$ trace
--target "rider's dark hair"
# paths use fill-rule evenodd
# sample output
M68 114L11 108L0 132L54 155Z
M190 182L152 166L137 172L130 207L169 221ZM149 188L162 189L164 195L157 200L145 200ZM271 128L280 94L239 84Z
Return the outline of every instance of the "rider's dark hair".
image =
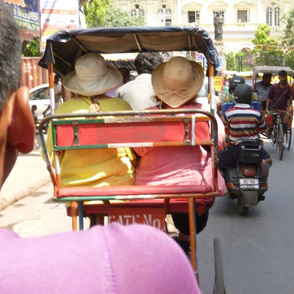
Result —
M278 75L281 76L287 76L287 72L284 70L280 70L282 71L279 71Z
M263 78L272 78L272 74L270 73L264 73L263 76Z
M148 52L144 53L139 53L135 59L135 65L137 72L139 75L143 73L149 73L151 74L154 68L155 69L159 64L163 63L164 59L162 54L158 52Z
M252 89L249 85L245 84L241 84L236 87L234 91L234 96L237 103L250 104L251 104L252 100Z
M2 111L6 103L7 98L11 92L16 91L19 87L20 83L21 63L21 45L19 35L18 28L16 24L11 10L9 5L1 1L0 2L0 66L0 112Z

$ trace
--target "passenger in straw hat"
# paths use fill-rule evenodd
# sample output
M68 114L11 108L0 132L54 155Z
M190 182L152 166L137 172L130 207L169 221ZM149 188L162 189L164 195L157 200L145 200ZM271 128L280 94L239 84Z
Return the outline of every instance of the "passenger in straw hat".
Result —
M63 81L64 87L75 94L73 98L63 103L57 108L56 113L82 113L86 112L131 110L130 105L126 102L117 98L107 96L105 93L115 88L122 83L122 76L118 70L114 67L107 65L103 57L97 53L89 53L80 57L75 64L75 70L64 77ZM61 172L62 186L91 186L95 187L102 186L125 185L132 185L134 182L134 168L132 164L132 158L128 157L131 153L126 154L126 149L122 148L115 149L112 148L108 149L78 150L69 150L64 153L61 163ZM53 149L51 131L49 128L48 133L47 147L50 153Z
M213 186L213 180L211 172L211 159L210 152L201 147L180 146L178 147L163 147L135 148L135 150L140 157L136 170L136 185L208 185ZM203 83L204 76L202 67L196 62L190 61L183 57L174 57L169 61L158 66L152 73L152 84L159 102L158 109L172 109L176 108L191 109L204 109L209 110L209 105L201 104L197 102L197 94ZM185 248L189 247L189 232L188 215L185 213L173 213L173 220L179 232L179 240L183 242ZM208 217L208 211L214 202L214 198L197 199L198 206L197 215L197 231L200 232L206 225ZM204 136L206 138L209 131L207 123L198 123L196 136ZM219 117L217 117L218 125L218 131L219 147L221 147L225 134L224 127ZM225 190L225 184L223 179L219 174L219 187L222 194Z

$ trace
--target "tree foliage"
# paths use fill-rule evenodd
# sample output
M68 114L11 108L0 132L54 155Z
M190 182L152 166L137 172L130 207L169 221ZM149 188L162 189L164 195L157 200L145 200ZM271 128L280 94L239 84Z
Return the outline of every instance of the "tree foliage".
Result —
M278 41L270 35L271 30L268 25L264 24L260 24L262 25L259 25L257 31L255 32L255 36L252 42L255 46L253 53L255 56L255 65L272 65L277 66L282 64L283 62L283 53L280 49L278 45Z
M294 9L291 10L283 16L281 20L284 22L285 22L285 26L283 39L282 44L289 47L291 51L294 51Z
M269 49L274 46L277 46L278 44L277 40L274 38L270 36L270 34L271 30L267 24L260 24L258 27L257 31L256 29L254 40L253 38L252 42L255 46L255 48L259 50L264 48L265 49Z
M23 55L26 57L35 57L40 56L43 54L40 52L40 48L39 46L40 42L40 38L38 37L32 41L28 42L28 43L24 49L23 51Z
M226 56L226 66L227 70L234 71L236 71L237 66L236 61L236 57L234 52L229 52Z
M122 10L118 8L110 7L107 11L106 16L105 14L104 25L106 27L114 27L135 26L143 26L144 24L144 17L142 16L132 18L129 12L125 11Z
M108 11L109 5L109 0L93 0L89 1L84 1L83 4L83 10L85 15L87 27L90 28L99 27L104 26L104 20L107 9Z

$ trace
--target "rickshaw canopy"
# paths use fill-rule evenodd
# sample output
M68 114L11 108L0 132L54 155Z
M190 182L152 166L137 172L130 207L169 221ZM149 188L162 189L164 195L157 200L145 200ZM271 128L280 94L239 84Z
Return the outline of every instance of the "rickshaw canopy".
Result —
M53 64L53 71L63 77L74 69L74 65L76 61L81 55L91 52L95 52L103 54L110 53L151 52L192 51L196 51L203 54L210 63L216 68L219 64L219 60L217 51L210 36L204 29L197 27L174 27L123 27L99 28L72 30L59 31L47 39L45 51L39 63L41 67L47 68L49 64Z
M288 75L294 76L294 72L290 67L280 66L255 66L253 69L253 77L256 79L259 73L260 74L269 73L274 75L278 75L278 74L281 70L285 70L286 71Z

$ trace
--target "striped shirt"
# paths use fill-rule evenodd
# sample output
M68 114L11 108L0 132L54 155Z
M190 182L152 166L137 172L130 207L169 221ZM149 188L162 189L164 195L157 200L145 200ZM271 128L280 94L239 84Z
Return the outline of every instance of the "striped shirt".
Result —
M260 111L250 108L252 107L248 104L237 103L237 104L226 111L223 116L222 119L224 123L229 129L229 140L231 144L238 144L241 140L248 139L257 139L260 137L258 136L259 130L257 129L266 129L266 124L264 119Z

